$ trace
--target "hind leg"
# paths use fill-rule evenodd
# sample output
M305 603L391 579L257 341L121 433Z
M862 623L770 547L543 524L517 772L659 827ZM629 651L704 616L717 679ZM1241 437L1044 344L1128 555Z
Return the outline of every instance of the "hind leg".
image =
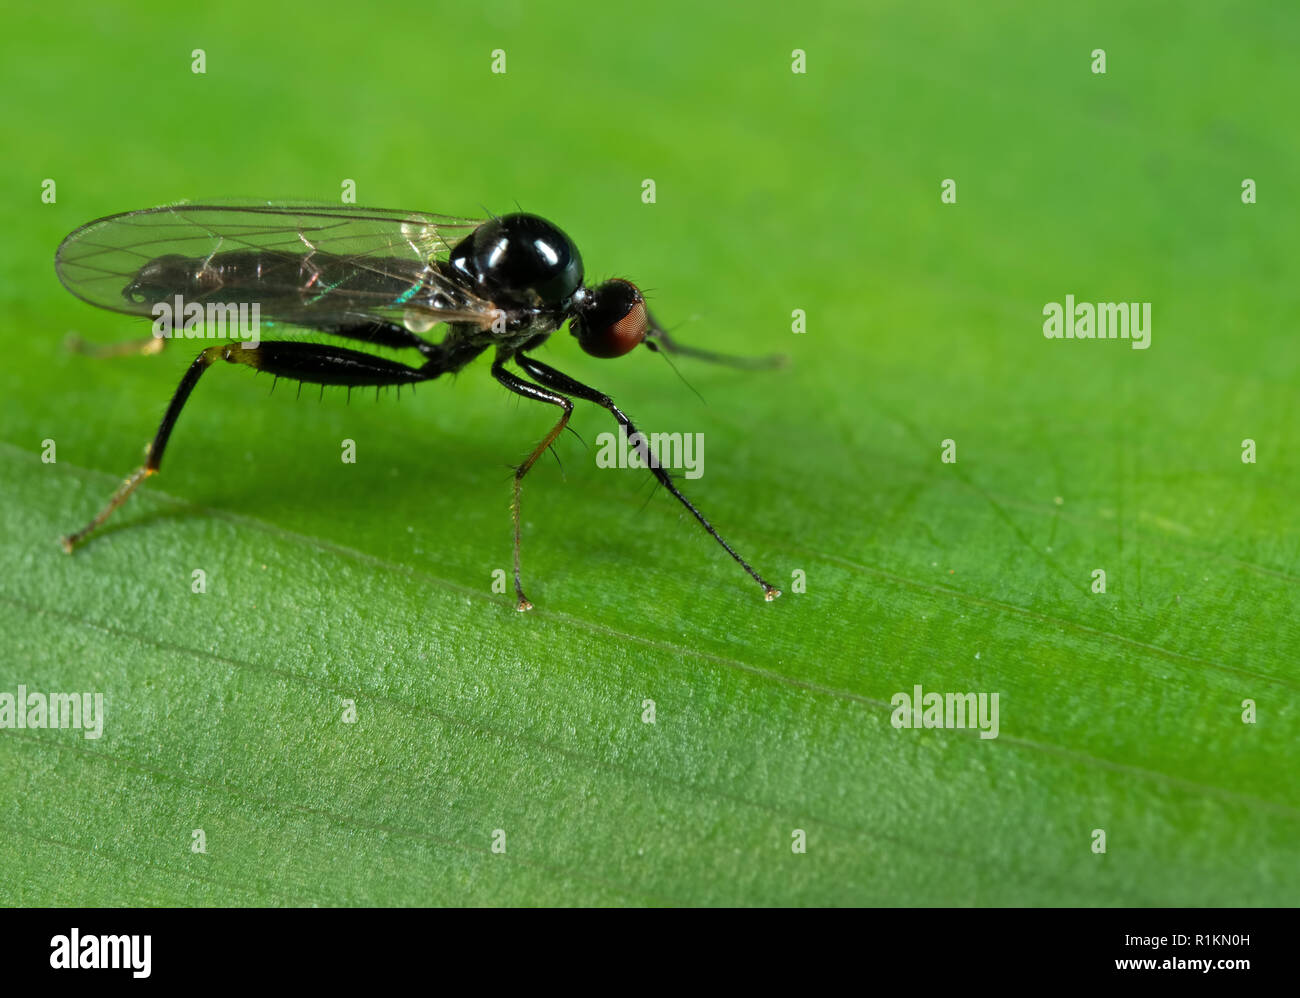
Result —
M445 372L435 361L416 368L346 348L320 344L286 341L265 341L254 347L246 347L236 343L220 344L204 349L187 370L164 415L147 453L146 463L131 474L113 494L104 509L85 526L61 539L63 548L70 554L77 544L106 521L143 481L157 472L176 421L203 373L217 360L246 365L271 374L323 386L378 387L411 384L432 379Z
M152 355L161 353L168 342L166 338L152 335L142 338L102 345L89 343L81 338L78 334L70 333L65 339L65 347L72 352L97 358L107 358L137 355Z

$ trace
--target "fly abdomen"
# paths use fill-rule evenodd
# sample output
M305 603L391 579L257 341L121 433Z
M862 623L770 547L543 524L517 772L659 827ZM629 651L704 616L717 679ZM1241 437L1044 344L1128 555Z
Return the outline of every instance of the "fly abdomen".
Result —
M199 259L171 253L145 263L123 290L123 296L132 303L149 305L179 297L190 301L259 304L267 315L294 312L327 302L336 308L404 302L418 294L427 268L415 261L397 258L372 259L359 267L355 258L321 253L303 254L264 250L235 250Z

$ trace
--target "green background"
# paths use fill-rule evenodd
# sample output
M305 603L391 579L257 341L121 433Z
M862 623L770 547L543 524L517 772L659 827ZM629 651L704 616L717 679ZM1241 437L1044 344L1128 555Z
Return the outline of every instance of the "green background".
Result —
M108 719L98 742L66 730L0 730L0 900L7 904L1292 905L1300 882L1297 668L1297 199L1300 16L1293 3L1041 4L420 4L33 5L4 12L0 400L0 690L102 691ZM557 221L580 245L591 278L631 276L682 340L734 353L788 352L792 366L772 374L680 363L707 406L648 352L599 362L561 333L538 356L609 392L647 429L705 433L705 475L686 489L733 543L787 593L773 605L643 474L596 469L594 436L613 427L605 413L581 404L569 436L526 482L524 555L532 615L490 590L492 570L510 565L509 471L554 421L550 407L515 402L479 364L403 398L302 394L222 364L202 381L175 434L165 468L73 559L57 548L136 463L192 351L100 361L63 350L69 330L102 344L143 334L143 326L81 304L60 288L50 263L61 236L92 217L191 197L336 198L346 177L364 204L476 215L521 206ZM1080 300L1152 302L1153 345L1045 340L1041 308L1072 293ZM891 727L889 698L920 683L926 690L999 692L1001 737ZM358 464L339 461L341 439L357 440ZM1258 204L1241 203L1242 178L1258 182ZM943 179L957 180L958 204L940 203ZM1106 49L1107 74L1090 72L1092 49ZM206 50L207 74L190 72L192 49ZM506 51L507 73L489 72L492 49Z

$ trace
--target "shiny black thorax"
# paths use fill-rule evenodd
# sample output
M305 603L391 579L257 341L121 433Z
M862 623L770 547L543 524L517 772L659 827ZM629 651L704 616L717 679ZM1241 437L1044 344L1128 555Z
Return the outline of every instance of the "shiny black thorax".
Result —
M457 353L457 359L469 357L494 344L502 356L539 346L572 315L574 306L587 300L581 255L572 240L554 224L541 217L523 212L494 218L482 224L453 247L447 260L438 264L443 274L473 294L501 308L502 316L496 328L487 331L468 324L453 323L440 349Z
M488 220L452 248L445 270L476 293L503 308L519 308L564 312L583 282L583 264L578 249L570 238L551 222L534 215L519 213Z

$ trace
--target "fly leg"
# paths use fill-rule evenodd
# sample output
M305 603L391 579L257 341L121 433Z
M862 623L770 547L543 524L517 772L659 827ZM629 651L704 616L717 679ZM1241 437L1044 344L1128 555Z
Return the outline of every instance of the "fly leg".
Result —
M435 378L447 369L434 359L419 369L342 347L291 341L265 341L254 347L246 347L236 343L214 345L201 351L183 377L165 413L155 436L147 451L146 463L131 474L113 494L104 509L83 528L61 538L62 547L70 554L79 542L105 522L127 499L144 480L157 472L176 421L203 373L218 360L244 365L278 376L324 386L375 387L410 384Z
M532 358L519 355L514 358L520 367L542 385L571 396L592 402L608 410L623 428L629 440L640 433L630 420L607 395L580 383L559 371ZM781 591L768 583L726 542L706 518L676 486L671 476L654 461L646 461L650 471L662 486L682 504L729 555L763 588L765 599L770 602L781 595Z
M524 611L532 609L533 605L525 596L521 582L520 555L521 534L520 521L520 496L522 479L533 465L565 428L573 411L573 404L569 399L519 378L504 368L502 358L498 357L492 366L492 373L495 379L508 389L521 396L555 405L564 410L561 418L527 458L515 470L511 507L514 527L513 559L514 577L517 599L517 610Z
M106 358L137 355L152 355L161 353L166 345L168 339L150 334L146 337L103 345L89 343L73 332L65 338L66 348L72 352L97 358Z

